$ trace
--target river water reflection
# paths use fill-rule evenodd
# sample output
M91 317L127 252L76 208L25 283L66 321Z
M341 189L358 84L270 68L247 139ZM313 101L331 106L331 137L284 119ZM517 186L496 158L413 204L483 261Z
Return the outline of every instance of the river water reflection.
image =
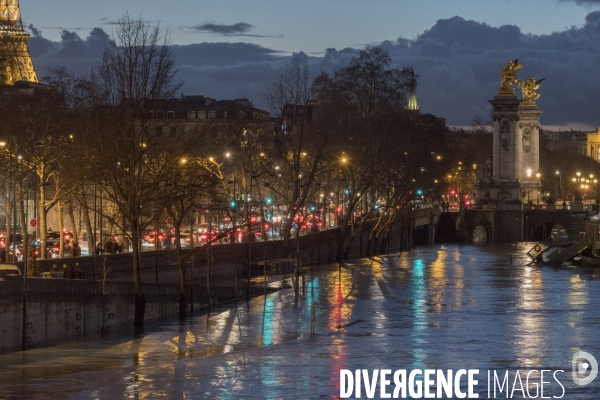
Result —
M594 274L595 270L525 266L524 246L492 245L483 247L471 246L437 245L378 257L318 267L306 275L304 290L297 298L291 288L244 303L219 306L209 314L197 315L184 321L173 321L149 327L148 332L136 337L127 332L116 333L106 338L88 337L49 347L0 355L0 399L156 399L160 398L273 399L334 398L339 395L339 369L480 369L483 378L488 370L564 370L561 380L568 399L592 399L600 397L600 377L589 386L575 386L571 378L571 356L580 349L600 357L600 282ZM316 336L310 337L310 305L317 301ZM480 381L480 398L487 398L487 382ZM555 384L552 395L561 395ZM518 390L514 397L523 398Z

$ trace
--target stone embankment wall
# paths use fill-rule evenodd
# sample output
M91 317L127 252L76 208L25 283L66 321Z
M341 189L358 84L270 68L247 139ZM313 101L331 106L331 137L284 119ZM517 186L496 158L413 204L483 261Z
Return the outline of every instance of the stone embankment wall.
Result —
M284 249L282 241L255 242L250 245L246 243L227 244L210 246L214 266L211 270L211 279L233 279L235 267L239 276L244 274L250 258L254 264L260 261L292 256L296 247L293 238L290 243L291 249ZM132 281L131 262L132 253L102 255L60 259L38 260L40 271L49 271L55 263L60 269L63 263L76 262L83 268L83 278L101 280ZM158 269L158 283L178 283L178 275L176 254L175 250L141 251L142 283L155 283ZM336 260L338 248L339 229L333 229L300 237L300 256L304 265L308 265ZM190 249L183 250L186 277L189 281L193 273L194 280L206 279L207 251L206 246L195 247L193 258ZM398 249L410 246L411 236L399 226L395 226L390 233L389 249ZM368 232L364 232L352 241L349 252L350 256L358 256L366 254L368 239ZM381 250L378 242L377 253Z
M94 268L94 257L82 257L59 260L40 260L41 271L49 271L53 263L60 266L64 262L79 262L84 270L84 279L71 280L61 279L27 278L27 297L26 340L28 344L36 344L97 330L107 330L116 325L132 323L135 312L130 253L96 256L96 280L92 280ZM237 287L222 282L233 279L235 268L239 277L245 275L250 255L253 263L289 256L281 241L255 242L250 246L246 243L211 246L213 265L211 272L211 296L208 300L206 286L207 256L206 247L197 247L194 256L194 272L192 268L191 257L186 258L186 281L191 282L192 273L196 282L193 299L196 307L250 295L263 294L263 288L253 288L248 294L245 287ZM150 251L141 253L143 289L147 301L145 318L149 320L179 313L179 302L178 275L174 251ZM23 334L23 278L10 278L0 282L0 351L21 347ZM338 229L300 237L300 253L304 266L336 260ZM390 232L389 250L398 249L409 244L410 236L398 226ZM368 236L364 234L354 239L349 252L351 256L366 254ZM157 266L159 283L155 283ZM189 256L190 249L184 253Z
M135 313L133 284L129 282L106 282L83 280L28 278L27 287L27 314L25 331L27 344L35 344L97 330L107 330L119 324L132 323ZM0 283L0 313L2 320L0 327L0 351L22 346L23 318L23 278L10 278ZM172 284L144 284L144 293L146 301L145 319L151 320L179 313L179 286ZM211 301L216 301L241 297L246 294L245 287L238 288L214 286L211 290ZM197 287L194 294L194 301L197 306L208 303L205 288ZM263 293L263 289L252 288L251 295Z

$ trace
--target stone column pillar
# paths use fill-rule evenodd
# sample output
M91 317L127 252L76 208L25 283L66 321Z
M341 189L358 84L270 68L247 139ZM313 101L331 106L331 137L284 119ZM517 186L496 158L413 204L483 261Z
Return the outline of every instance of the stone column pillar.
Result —
M519 106L521 102L516 95L503 93L495 96L494 99L489 101L493 107L494 133L493 144L493 170L491 190L490 189L491 198L495 200L519 200L519 182L522 158L522 137L518 134L519 112Z
M519 115L518 134L521 138L522 142L522 155L521 168L519 172L519 177L522 184L521 190L529 193L529 197L535 202L539 197L541 200L541 185L540 180L535 176L539 171L539 139L540 117L543 112L534 104L522 104L519 108ZM528 176L528 170L531 170L531 176Z

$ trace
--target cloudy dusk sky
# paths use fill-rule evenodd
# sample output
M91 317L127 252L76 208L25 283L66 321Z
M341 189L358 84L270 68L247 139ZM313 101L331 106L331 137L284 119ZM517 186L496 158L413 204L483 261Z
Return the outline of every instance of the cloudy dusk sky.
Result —
M75 1L71 0L20 0L23 22L31 37L29 46L39 76L43 77L51 66L64 65L80 76L88 73L115 27L114 23L126 12L169 29L179 63L184 94L225 99L247 97L258 107L267 109L264 96L268 86L283 69L293 52L305 55L314 74L346 66L356 51L368 45L382 44L388 51L396 65L413 65L419 77L418 99L422 111L446 118L449 125L468 125L475 116L489 117L489 100L496 92L499 81L493 77L509 59L518 58L524 65L519 77L547 78L540 89L541 97L537 104L544 110L542 122L546 127L590 129L600 125L600 0L414 0L278 1L272 1L136 0Z

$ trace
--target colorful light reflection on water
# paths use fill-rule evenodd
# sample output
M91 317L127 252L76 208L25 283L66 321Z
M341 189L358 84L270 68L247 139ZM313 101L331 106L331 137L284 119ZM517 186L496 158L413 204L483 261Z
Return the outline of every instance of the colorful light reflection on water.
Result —
M403 368L558 369L570 370L570 358L575 351L584 350L600 357L600 283L594 270L542 268L524 265L523 248L504 246L432 246L395 254L318 267L306 275L300 295L296 297L293 289L287 289L243 303L222 305L205 315L148 327L148 332L136 337L124 331L101 339L93 336L49 347L0 355L0 398L55 399L173 398L256 399L331 397L339 396L339 369ZM572 383L566 385L569 399L593 399L600 388L598 381L585 388L576 388ZM310 337L310 304L317 303L317 335ZM515 266L510 265L510 253L517 253Z

